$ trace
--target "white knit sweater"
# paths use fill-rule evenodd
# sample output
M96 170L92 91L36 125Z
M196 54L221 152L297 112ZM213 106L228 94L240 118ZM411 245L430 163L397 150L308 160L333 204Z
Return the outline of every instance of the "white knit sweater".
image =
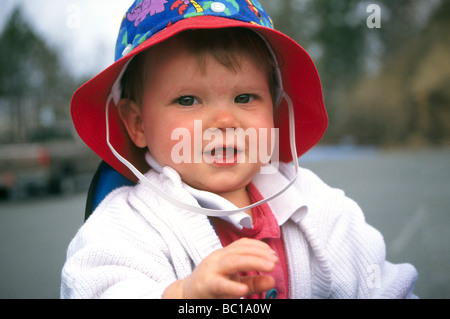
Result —
M220 241L206 216L183 210L160 198L141 183L136 186L120 188L109 195L81 228L70 244L62 274L61 298L160 298L166 287L176 280L187 277L199 263L212 252L222 247ZM366 224L361 209L340 190L329 187L310 171L301 168L297 181L285 193L268 203L281 227L288 265L290 298L415 298L412 289L417 276L415 268L408 264L393 265L385 260L385 245L382 237L378 231ZM152 182L182 201L198 206L198 201L173 171L164 169L162 175L152 170L146 175ZM295 173L292 165L282 164L279 173L272 175L257 175L252 182L264 197L270 196L288 183Z

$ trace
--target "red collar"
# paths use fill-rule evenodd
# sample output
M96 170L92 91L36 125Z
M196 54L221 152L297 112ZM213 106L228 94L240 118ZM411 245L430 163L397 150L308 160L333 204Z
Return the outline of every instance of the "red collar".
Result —
M280 227L267 202L252 209L253 223L253 228L247 228L239 229L227 222L217 218L213 218L214 225L217 231L222 235L227 232L232 232L234 236L251 238L259 240L264 239L280 239ZM247 188L252 203L258 202L264 198L262 196L253 184L249 184Z

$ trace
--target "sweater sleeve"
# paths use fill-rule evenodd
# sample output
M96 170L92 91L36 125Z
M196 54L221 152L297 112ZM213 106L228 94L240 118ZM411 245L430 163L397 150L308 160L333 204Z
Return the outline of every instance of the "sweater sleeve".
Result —
M168 285L178 279L172 264L170 250L157 231L142 221L141 217L132 210L121 197L120 194L116 194L115 199L101 205L98 209L82 227L71 242L68 249L66 262L62 271L61 298L77 298L81 299L102 298L160 298Z
M331 290L331 297L346 298L384 298L388 299L411 298L416 298L412 290L417 277L416 269L411 264L400 264L394 265L386 260L385 242L380 232L365 222L364 216L359 206L352 200L345 196L342 191L330 189L327 193L329 207L324 207L324 211L329 212L323 215L322 226L326 252L329 257L329 266L331 270L332 285Z
M352 199L348 198L342 190L330 187L312 172L306 169L302 169L296 186L308 202L308 214L297 223L309 244L311 255L312 295L318 298L384 298L388 299L401 298L417 298L413 292L413 288L418 275L416 270L411 264L393 264L385 260L386 252L384 239L380 232L367 223L361 209ZM282 166L283 173L289 177L293 177L293 168L289 166Z

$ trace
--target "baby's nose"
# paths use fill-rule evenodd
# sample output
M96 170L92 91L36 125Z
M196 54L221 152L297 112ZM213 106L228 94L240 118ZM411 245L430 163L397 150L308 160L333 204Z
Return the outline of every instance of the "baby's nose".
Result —
M236 113L233 108L226 105L221 105L211 109L211 119L208 127L214 127L219 129L236 128L240 127L240 122Z

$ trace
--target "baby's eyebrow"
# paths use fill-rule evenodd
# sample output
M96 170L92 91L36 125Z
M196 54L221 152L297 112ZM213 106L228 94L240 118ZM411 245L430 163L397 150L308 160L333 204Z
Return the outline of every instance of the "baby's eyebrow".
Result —
M187 86L179 87L169 87L171 86L163 88L163 95L169 98L187 96L192 95L196 95L194 93L195 89Z

